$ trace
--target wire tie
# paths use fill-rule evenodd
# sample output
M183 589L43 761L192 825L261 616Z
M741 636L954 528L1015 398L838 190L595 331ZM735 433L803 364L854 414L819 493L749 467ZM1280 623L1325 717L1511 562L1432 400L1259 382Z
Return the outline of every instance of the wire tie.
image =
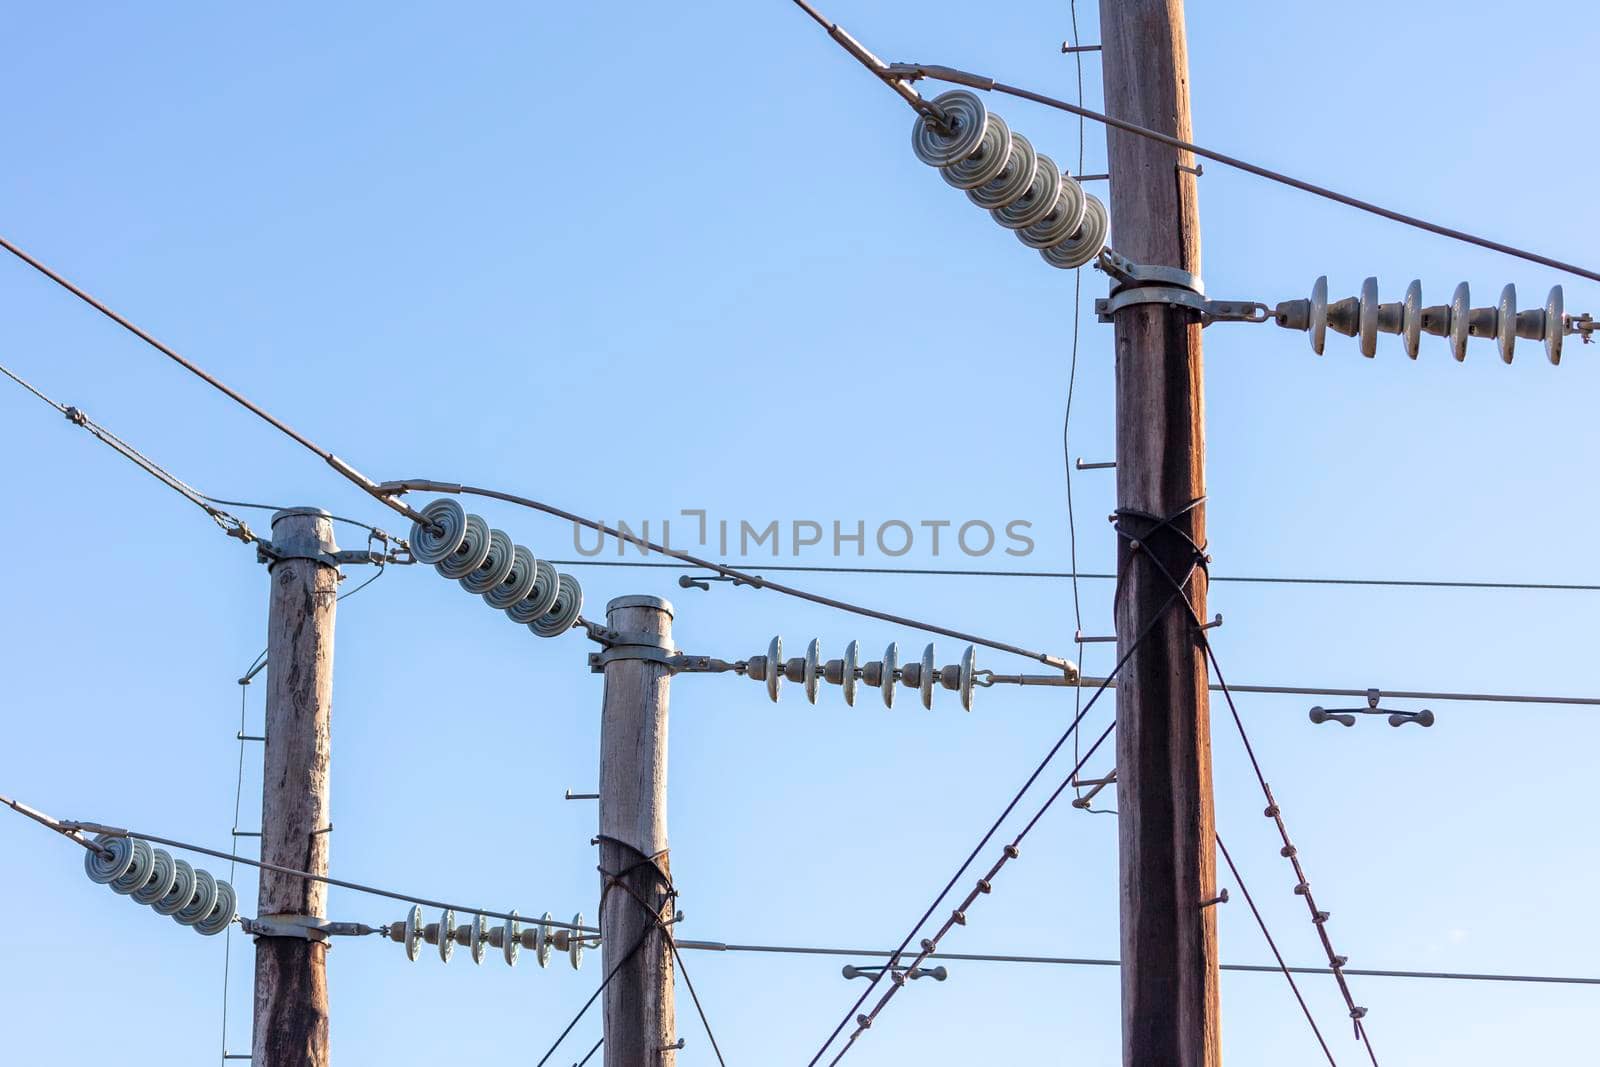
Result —
M1268 805L1263 812L1264 816L1270 818L1276 818L1280 813L1280 808L1274 803Z
M1291 844L1286 844L1280 851L1280 855L1286 858L1294 858L1297 854L1297 849Z
M1330 912L1320 910L1313 913L1313 923L1317 925L1322 925L1326 923L1330 917Z
M1348 964L1348 957L1341 955L1334 955L1330 957L1330 967L1334 970L1339 970Z
M1295 894L1304 896L1309 894L1310 887L1308 882L1302 881L1295 886L1293 890Z
M977 883L977 887L980 893L988 894L992 891L992 887L987 879L980 879Z
M1358 1006L1350 1008L1350 1017L1354 1020L1361 1020L1367 1015L1367 1008Z
M1006 857L1011 859L1015 859L1019 857L1019 850L1015 844L1009 844L1004 847L1003 851Z
M958 925L965 926L967 922L966 916L964 911L958 909L952 912L952 921Z
M863 1013L858 1015L856 1019L859 1028L862 1030L870 1029L872 1022L869 1016Z

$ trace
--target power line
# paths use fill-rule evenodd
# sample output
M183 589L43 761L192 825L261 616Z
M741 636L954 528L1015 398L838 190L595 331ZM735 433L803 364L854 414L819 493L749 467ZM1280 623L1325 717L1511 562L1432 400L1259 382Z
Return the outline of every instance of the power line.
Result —
M809 1062L808 1067L814 1067L893 965L898 964L906 948L972 864L1076 730L1083 719L1109 688L1108 684L1153 630L1156 623L1177 598L1175 593L1119 658L1112 670L1006 805L961 865L910 930L893 955L890 966L872 977L865 988ZM1074 780L1083 765L1110 735L1115 725L1114 719L1022 831L990 873L991 877L1017 850L1017 844L1033 827L1064 789ZM900 987L893 984L868 1015L856 1015L857 1027L830 1064L837 1063ZM922 950L913 967L935 948L938 940L953 922L965 923L964 906L952 914L938 936L922 943ZM968 896L973 899L990 885L986 876Z
M885 64L836 24L830 22L805 0L793 1L828 31L835 41L919 112L943 119L931 102L922 99L908 83L923 78L1006 94L1076 115L1254 175L1400 224L1599 282L1599 272L1416 217L1306 181L1082 106L998 81L990 77L943 66L927 64Z
M7 796L0 795L0 805L5 805L92 850L100 851L101 847L91 840L81 837L83 833L105 834L112 837L136 838L149 842L239 863L285 875L313 880L342 888L426 907L481 915L504 920L521 919L517 914L439 901L278 865L202 846L129 829L92 822L57 820ZM543 925L590 934L598 933L597 928L552 920L541 920Z
M503 491L428 479L408 479L384 483L380 488L395 493L415 490L480 496L518 505L569 521L603 534L714 572L759 589L765 589L838 610L944 636L1034 660L1062 671L1064 676L1076 674L1076 665L1058 657L997 640L882 611L782 584L665 546L540 501Z
M171 473L115 434L88 417L81 409L59 403L5 366L0 365L0 372L46 404L55 409L75 425L80 427L190 502L203 510L225 533L247 544L259 540L244 521L213 505L211 499Z
M1368 977L1403 979L1600 986L1600 977L1533 975L1469 972L1452 972L1342 967L1346 974ZM676 943L679 948L694 951L840 957L890 958L895 954L891 950L854 948L727 943L718 941L680 939ZM1120 967L1122 961L1112 958L1074 957L937 951L928 958L948 961L1084 967ZM1224 971L1247 973L1278 974L1282 969L1276 964L1224 964L1219 967ZM1328 967L1288 966L1291 973L1309 975L1328 975L1333 972Z
M1456 589L1473 590L1600 592L1600 583L1567 583L1500 580L1457 580L1239 575L1213 575L1208 577L1208 584L1229 583L1283 585ZM758 567L761 571L879 575L1081 580L1116 580L1114 572L1030 570L891 567L856 567L836 565L764 564L749 562L745 566ZM693 564L624 560L580 559L550 559L553 565L567 567L577 566L685 570L694 568Z
M1257 907L1221 837L1217 833L1215 840L1235 880L1272 953L1278 962L1278 968L1284 976L1297 1002L1331 1067L1337 1067L1336 1062L1315 1018L1305 1000L1294 977L1294 972L1286 963L1262 915Z

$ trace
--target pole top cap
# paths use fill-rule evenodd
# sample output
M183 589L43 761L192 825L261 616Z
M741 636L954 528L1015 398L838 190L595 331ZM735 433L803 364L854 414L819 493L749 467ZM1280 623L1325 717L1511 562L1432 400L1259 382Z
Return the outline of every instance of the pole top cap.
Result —
M606 609L608 615L614 611L627 608L644 608L660 610L666 614L669 618L673 617L674 611L671 602L664 598L652 595L628 595L615 598L608 602Z
M305 516L332 519L331 513L323 509L314 507L296 507L283 509L275 512L272 516L271 523L274 527L282 519Z

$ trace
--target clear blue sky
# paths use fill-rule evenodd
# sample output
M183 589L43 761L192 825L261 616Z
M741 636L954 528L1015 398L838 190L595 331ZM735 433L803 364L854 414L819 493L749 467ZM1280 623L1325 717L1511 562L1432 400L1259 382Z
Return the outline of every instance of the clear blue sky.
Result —
M38 7L11 15L1 89L0 229L376 478L433 477L515 488L598 518L657 521L689 507L750 521L1031 521L1035 553L988 564L1058 570L1068 561L1061 446L1073 285L967 205L909 153L909 114L785 2L658 5ZM1555 369L1528 343L1510 368L1479 341L1462 367L1431 337L1415 365L1387 338L1374 362L1334 336L1324 357L1274 326L1207 330L1210 530L1216 573L1592 580L1595 351L1574 346ZM8 514L0 535L5 726L0 788L52 811L225 847L232 818L240 673L264 642L266 577L249 550L7 382L0 387ZM1351 3L1333 16L1320 5L1191 5L1195 131L1204 142L1402 208L1575 260L1595 259L1590 69L1597 38L1585 4ZM774 708L753 683L726 675L674 683L670 828L687 938L873 947L895 943L1067 719L1061 691L985 691L974 712L786 697ZM1594 974L1592 788L1600 723L1584 708L1435 704L1435 729L1311 726L1305 698L1245 697L1241 706L1339 943L1355 966ZM536 641L421 567L390 574L339 609L333 776L335 873L404 890L532 912L594 913L593 808L560 797L594 785L599 688L580 638ZM16 817L1 820L0 1012L15 1063L206 1064L218 1051L223 949L86 881L75 848ZM1592 595L1216 586L1219 656L1236 682L1594 694ZM0 360L102 421L207 492L391 520L320 463L14 262L0 263ZM1570 310L1597 309L1597 288L1207 166L1201 185L1206 278L1215 295L1269 301L1304 295L1322 272L1340 297L1376 273L1389 300L1418 276L1431 303L1465 279L1483 297L1514 281L1528 304L1562 280ZM591 991L601 972L405 960L398 945L341 943L330 957L335 1053L341 1063L532 1063ZM1119 995L1114 971L969 964L906 990L850 1058L852 1063L1115 1063ZM1382 1063L1576 1062L1591 1059L1594 989L1355 980ZM949 950L1100 956L1117 953L1115 822L1062 808L1045 821ZM1067 5L834 2L828 12L886 58L950 63L1070 97ZM690 969L731 1064L804 1062L857 992L834 960L693 955ZM589 615L625 592L671 595L684 649L737 659L784 639L920 650L920 635L745 589L677 590L671 573L586 569ZM1058 581L817 576L808 586L1065 654L1074 631L1069 586ZM1217 819L1291 961L1315 965L1318 948L1231 728L1217 717ZM1224 1048L1232 1064L1315 1063L1317 1052L1280 978L1224 976ZM1084 322L1072 453L1106 459L1112 447L1110 333ZM1082 565L1111 566L1112 479L1087 473L1077 483ZM992 106L1057 160L1077 151L1071 118L1000 97ZM489 520L548 557L572 556L571 530L530 512L487 506ZM1330 981L1303 983L1342 1064L1360 1060ZM1220 913L1225 961L1270 959L1240 902ZM234 938L231 1050L248 1049L249 950ZM404 908L335 889L333 918L389 921ZM1109 583L1084 582L1085 629L1108 630ZM683 1065L714 1062L682 996ZM551 1062L575 1061L599 1033L594 1015ZM260 770L246 766L242 827L256 819ZM1103 131L1090 126L1088 171L1103 169ZM961 567L948 548L901 562ZM1088 57L1088 99L1099 101L1099 58Z

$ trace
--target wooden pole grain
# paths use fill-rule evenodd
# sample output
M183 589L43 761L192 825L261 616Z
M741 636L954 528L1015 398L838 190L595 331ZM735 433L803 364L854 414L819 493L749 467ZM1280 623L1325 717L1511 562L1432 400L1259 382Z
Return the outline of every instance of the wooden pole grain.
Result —
M1216 894L1207 670L1202 639L1194 620L1156 564L1181 580L1196 562L1192 544L1205 545L1204 464L1203 368L1200 324L1195 311L1145 303L1121 309L1115 317L1117 499L1119 512L1119 594L1115 610L1119 655L1129 655L1117 687L1117 769L1121 902L1123 1062L1128 1067L1216 1067L1221 1060L1215 908L1203 904ZM1185 140L1192 140L1183 0L1100 0L1103 74L1107 114ZM1108 128L1111 234L1116 251L1140 263L1200 272L1200 239L1194 158L1167 145ZM1183 589L1199 618L1206 614L1206 573L1196 570ZM1150 632L1129 656L1137 636ZM1159 520L1179 515L1166 529Z
M599 784L602 962L606 976L617 970L603 991L605 1067L669 1067L676 1062L675 1041L674 967L670 944L656 919L669 920L673 914L667 829L667 782L668 702L671 673L663 662L625 656L605 663ZM607 605L607 628L647 648L672 646L672 605L654 596L624 596Z
M328 874L329 768L333 657L338 568L314 558L281 558L271 564L263 794L260 856L263 861L320 875ZM257 938L252 1059L254 1067L326 1067L329 1059L329 1016L325 944L296 938ZM326 884L264 869L260 871L258 909L260 916L325 916ZM304 508L277 512L272 519L273 549L282 556L314 556L336 552L330 516L320 510Z

